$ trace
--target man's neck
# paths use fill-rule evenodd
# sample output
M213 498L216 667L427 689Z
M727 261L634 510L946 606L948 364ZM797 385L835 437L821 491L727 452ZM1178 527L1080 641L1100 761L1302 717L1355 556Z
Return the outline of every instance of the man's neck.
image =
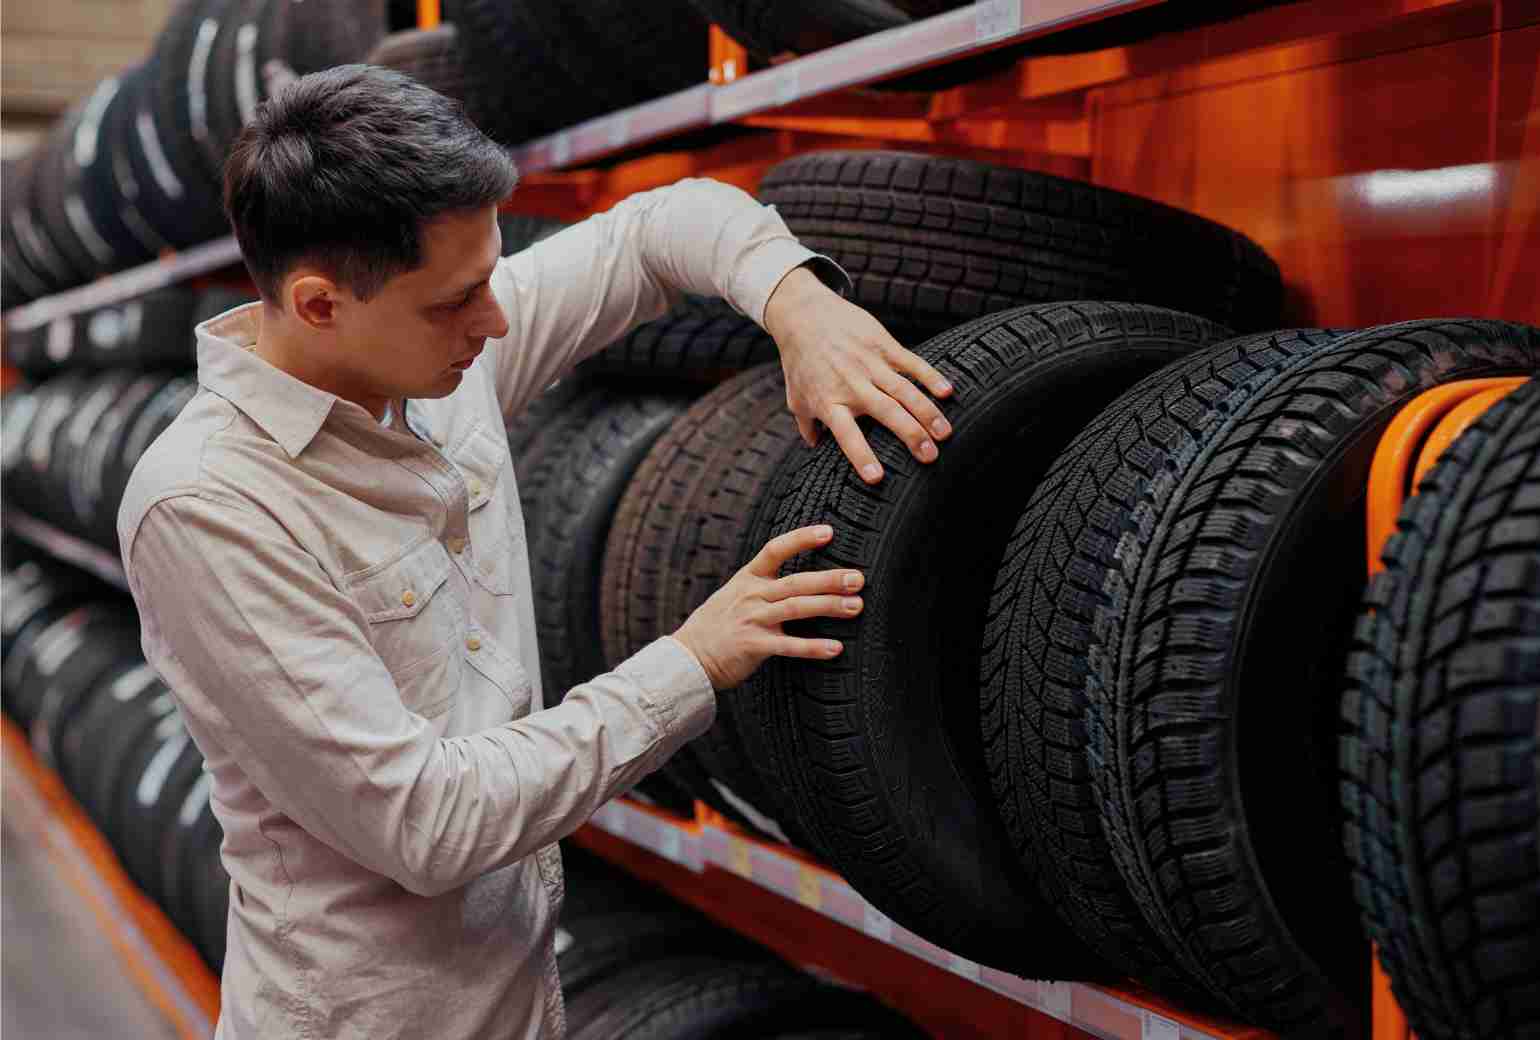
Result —
M261 318L253 351L266 362L309 385L364 408L378 421L385 416L388 399L382 396L362 393L349 385L347 380L324 369L316 363L320 353L301 337L290 335L282 318L273 316L265 304L260 310Z

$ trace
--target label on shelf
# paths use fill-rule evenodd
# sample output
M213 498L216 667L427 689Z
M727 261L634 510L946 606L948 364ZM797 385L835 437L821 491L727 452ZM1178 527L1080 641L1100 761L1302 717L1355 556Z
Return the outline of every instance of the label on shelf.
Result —
M981 981L981 969L979 964L961 956L952 954L948 967L952 972L975 982Z
M1181 1032L1179 1024L1149 1011L1144 1011L1141 1033L1141 1040L1180 1040Z
M802 905L815 910L821 909L822 903L822 892L821 879L816 871L805 866L799 868L797 880L797 899Z
M1043 1011L1061 1021L1068 1023L1072 1021L1072 990L1067 982L1043 982L1038 989Z
M673 862L680 864L684 864L681 848L681 837L679 828L665 824L659 824L660 835L657 850L660 855Z
M784 106L796 101L801 95L801 82L800 69L797 63L794 61L779 68L775 82L775 98L777 105Z
M750 848L745 842L733 837L729 849L728 865L733 872L746 879L753 879L753 868Z
M893 934L893 922L880 911L868 903L864 908L863 930L867 935L884 942L891 943Z
M1022 23L1022 0L976 0L974 7L976 40L981 41L994 39L1011 34L1021 29Z
M570 132L564 130L554 136L551 143L551 161L553 165L558 167L566 165L571 159L572 149Z

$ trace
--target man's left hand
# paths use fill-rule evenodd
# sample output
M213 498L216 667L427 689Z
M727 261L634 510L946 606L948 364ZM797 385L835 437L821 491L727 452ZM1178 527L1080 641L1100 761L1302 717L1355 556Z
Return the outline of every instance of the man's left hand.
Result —
M871 314L829 289L805 266L791 271L774 290L765 309L765 327L778 346L787 386L787 402L804 440L811 448L818 443L817 422L830 430L847 458L866 482L873 485L882 479L882 468L856 421L859 416L869 415L893 432L920 462L933 462L939 453L935 442L948 438L952 429L933 400L910 380L917 380L937 399L952 394L952 386L927 362L898 343Z

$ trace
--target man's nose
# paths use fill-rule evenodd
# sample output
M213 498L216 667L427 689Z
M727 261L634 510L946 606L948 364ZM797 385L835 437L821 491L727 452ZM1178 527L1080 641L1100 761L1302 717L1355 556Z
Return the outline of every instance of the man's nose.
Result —
M474 336L483 338L500 339L507 335L509 328L508 320L501 306L494 297L489 294L487 304L478 314L478 319L472 331Z

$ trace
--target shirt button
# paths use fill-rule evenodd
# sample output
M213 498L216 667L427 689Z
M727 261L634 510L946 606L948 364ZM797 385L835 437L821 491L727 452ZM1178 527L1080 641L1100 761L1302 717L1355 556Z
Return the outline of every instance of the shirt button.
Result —
M480 649L481 643L479 637L472 635L467 639L466 644L468 650L474 652Z
M411 607L416 601L415 593L410 589L403 592L401 599L404 606Z
M448 546L451 552L455 554L459 554L463 552L466 546L466 539L459 537L449 539Z
M468 486L469 494L474 497L480 494L482 488L479 481L472 480Z

